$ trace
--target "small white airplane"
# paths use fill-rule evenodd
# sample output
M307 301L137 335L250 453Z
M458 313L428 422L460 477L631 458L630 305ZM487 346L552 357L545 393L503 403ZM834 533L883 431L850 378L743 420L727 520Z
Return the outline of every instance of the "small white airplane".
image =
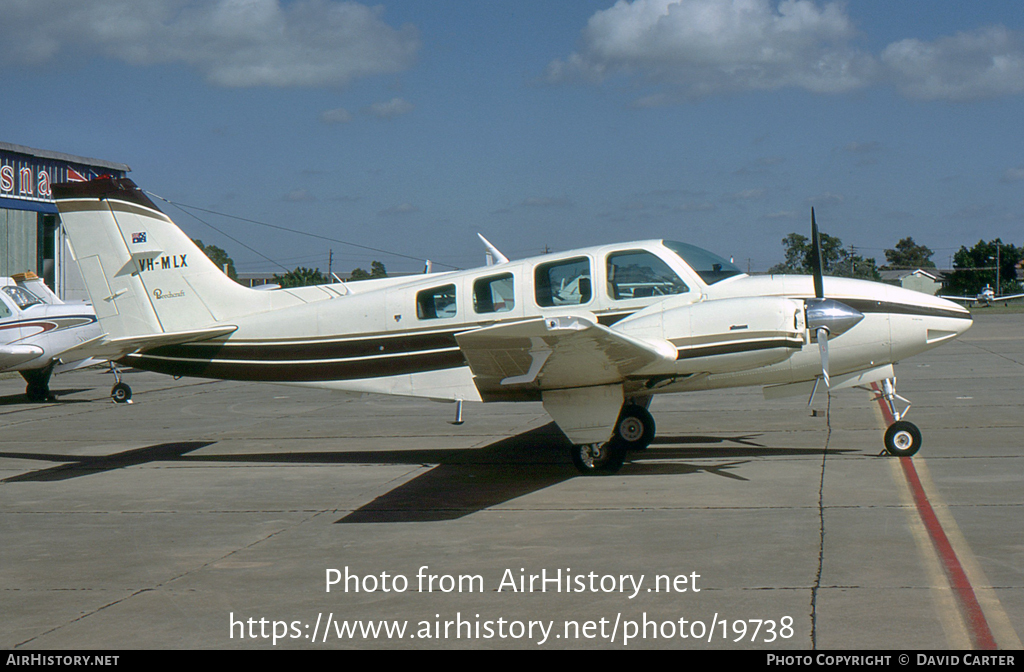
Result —
M1004 295L996 295L994 290L988 283L975 297L959 296L942 296L939 298L955 301L962 301L970 303L976 303L980 306L989 306L997 302L1015 300L1024 298L1024 294Z
M34 273L28 272L9 277L0 277L0 371L18 371L27 382L26 394L30 401L45 401L51 398L49 383L51 375L99 363L89 352L90 345L101 341L102 333L92 307L84 303L64 303ZM111 394L115 401L127 401L131 395L130 387L118 380Z
M910 404L896 393L894 363L954 339L973 324L967 309L940 298L874 282L822 277L820 259L814 276L749 276L721 257L685 243L652 240L594 247L511 261L489 249L494 264L471 270L268 291L250 290L232 281L129 179L108 178L52 186L57 205L104 334L98 349L100 355L169 375L283 383L352 392L411 396L456 401L456 422L461 421L462 401L539 401L572 443L571 459L582 473L613 473L621 467L628 450L645 449L655 436L655 423L647 409L654 394L759 385L769 397L814 393L822 382L830 390L879 383L897 421L885 432L885 448L894 455L913 455L921 445L921 431L903 418ZM812 209L813 242L820 247ZM894 406L897 398L908 405L899 413Z

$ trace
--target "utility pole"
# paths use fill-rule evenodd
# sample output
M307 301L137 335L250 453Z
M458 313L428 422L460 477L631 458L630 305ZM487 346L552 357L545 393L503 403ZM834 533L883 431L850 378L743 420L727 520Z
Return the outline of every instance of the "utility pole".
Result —
M327 277L332 279L333 275L332 272L333 254L333 250L329 248L329 257L328 272Z

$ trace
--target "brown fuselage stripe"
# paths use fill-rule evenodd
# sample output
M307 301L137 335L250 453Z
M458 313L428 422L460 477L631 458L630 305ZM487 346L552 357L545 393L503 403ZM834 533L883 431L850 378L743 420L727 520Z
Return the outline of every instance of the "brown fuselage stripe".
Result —
M464 330L425 334L408 334L396 336L381 335L363 339L346 339L331 341L299 341L291 343L225 342L203 342L164 346L144 351L146 355L178 359L229 360L293 360L297 363L307 360L341 359L360 357L379 357L385 355L421 353L425 351L459 347L454 335Z
M804 346L803 340L777 339L771 339L762 341L733 343L689 348L677 350L677 360L732 354L779 348L800 349Z
M321 382L337 380L352 380L402 375L463 367L467 365L460 350L345 361L321 362L298 361L290 362L272 362L193 361L149 357L146 353L128 356L123 362L137 368L170 375L243 381L286 382Z

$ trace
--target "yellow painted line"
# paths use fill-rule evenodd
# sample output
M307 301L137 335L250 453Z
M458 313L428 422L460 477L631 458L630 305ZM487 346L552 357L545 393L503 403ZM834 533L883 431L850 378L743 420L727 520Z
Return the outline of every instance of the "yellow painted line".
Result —
M926 491L936 514L973 587L993 635L1000 649L1020 649L1024 647L994 590L957 524L948 507L940 497L928 469L927 464L922 458L915 458L915 462L922 486Z
M933 588L932 592L938 614L948 642L956 649L967 649L982 642L976 631L972 636L971 627L977 630L979 621L990 638L984 648L991 648L993 642L999 649L1019 649L1024 648L995 592L946 504L941 500L924 458L916 457L890 460L893 481L897 486L898 494L908 513L908 523ZM912 490L908 470L913 472L920 490L925 495L927 508L935 517L929 520L933 527L936 521L941 529L939 533L948 544L944 552L953 551L953 561L962 572L959 581L966 575L969 592L977 603L972 612L970 628L962 612L965 607L963 599L958 599L949 578L949 573L939 556L934 535L925 525L924 514ZM883 410L881 401L874 405L880 427L887 427L887 408ZM912 460L913 467L902 464L902 460ZM983 615L979 620L977 612L978 608Z
M950 585L931 540L917 511L911 492L898 459L889 459L890 470L901 504L907 515L907 523L923 564L936 614L942 627L946 641L951 649L966 650L971 649L971 643L967 628L960 613ZM878 404L872 404L880 428L885 429L887 424Z

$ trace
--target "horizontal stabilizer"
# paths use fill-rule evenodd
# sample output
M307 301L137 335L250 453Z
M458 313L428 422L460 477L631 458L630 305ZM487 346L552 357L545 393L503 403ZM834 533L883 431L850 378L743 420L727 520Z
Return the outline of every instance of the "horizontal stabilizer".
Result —
M660 343L643 340L613 331L585 317L532 318L521 322L481 328L456 335L456 339L474 375L474 381L484 398L509 386L528 386L540 390L547 390L597 386L622 382L626 376L653 363L675 361L676 348L666 341Z
M60 357L65 361L88 357L115 360L135 352L162 346L206 340L230 334L238 328L233 325L205 329L152 334L111 339L104 335L90 340L62 353Z

